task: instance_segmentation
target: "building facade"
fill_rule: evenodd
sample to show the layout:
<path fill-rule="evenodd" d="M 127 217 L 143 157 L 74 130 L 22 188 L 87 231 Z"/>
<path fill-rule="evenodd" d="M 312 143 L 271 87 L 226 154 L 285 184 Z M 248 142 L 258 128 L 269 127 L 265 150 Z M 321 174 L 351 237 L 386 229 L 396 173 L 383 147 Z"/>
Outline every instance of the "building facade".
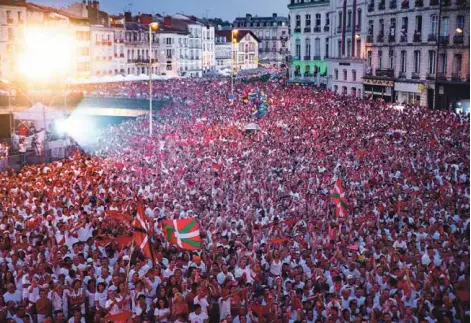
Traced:
<path fill-rule="evenodd" d="M 91 75 L 94 76 L 115 75 L 115 62 L 119 57 L 115 57 L 115 34 L 113 28 L 96 25 L 90 26 L 90 34 L 91 38 L 90 43 L 91 69 Z"/>
<path fill-rule="evenodd" d="M 216 34 L 220 41 L 225 46 L 231 44 L 230 46 L 232 54 L 232 58 L 229 62 L 225 59 L 223 60 L 226 64 L 229 63 L 229 66 L 222 66 L 221 69 L 229 67 L 229 69 L 233 67 L 236 72 L 240 70 L 253 69 L 258 68 L 259 54 L 259 45 L 260 41 L 253 32 L 246 30 L 240 30 L 232 36 L 232 30 L 219 30 Z"/>
<path fill-rule="evenodd" d="M 259 17 L 248 14 L 244 17 L 237 17 L 232 24 L 233 29 L 242 30 L 249 30 L 253 32 L 260 41 L 259 48 L 259 63 L 264 64 L 273 64 L 279 66 L 286 63 L 290 52 L 289 31 L 289 18 L 279 16 L 275 13 L 270 17 Z"/>
<path fill-rule="evenodd" d="M 364 73 L 365 61 L 365 45 L 367 30 L 364 20 L 366 9 L 366 0 L 347 0 L 345 1 L 333 1 L 331 5 L 331 10 L 329 14 L 332 27 L 329 29 L 331 36 L 325 40 L 330 44 L 327 61 L 328 79 L 327 87 L 334 92 L 345 95 L 351 95 L 359 97 L 363 97 L 363 88 L 362 77 Z"/>
<path fill-rule="evenodd" d="M 366 49 L 367 53 L 367 70 L 364 79 L 364 90 L 366 95 L 375 98 L 382 97 L 385 101 L 426 106 L 433 108 L 446 109 L 456 95 L 469 98 L 469 5 L 467 1 L 455 0 L 417 0 L 413 1 L 383 0 L 376 2 L 369 0 L 367 12 L 368 30 Z"/>
<path fill-rule="evenodd" d="M 206 24 L 202 26 L 202 62 L 203 74 L 215 71 L 216 67 L 215 54 L 215 27 L 212 25 Z"/>
<path fill-rule="evenodd" d="M 303 0 L 292 0 L 288 6 L 290 13 L 291 56 L 289 62 L 289 78 L 290 82 L 309 83 L 319 86 L 327 86 L 328 81 L 327 64 L 327 59 L 329 58 L 332 45 L 330 39 L 332 25 L 331 8 L 328 0 L 313 1 Z"/>
<path fill-rule="evenodd" d="M 218 71 L 231 69 L 231 58 L 232 44 L 230 40 L 227 40 L 225 34 L 221 35 L 218 30 L 217 32 L 216 30 L 215 45 L 216 66 L 216 70 Z"/>

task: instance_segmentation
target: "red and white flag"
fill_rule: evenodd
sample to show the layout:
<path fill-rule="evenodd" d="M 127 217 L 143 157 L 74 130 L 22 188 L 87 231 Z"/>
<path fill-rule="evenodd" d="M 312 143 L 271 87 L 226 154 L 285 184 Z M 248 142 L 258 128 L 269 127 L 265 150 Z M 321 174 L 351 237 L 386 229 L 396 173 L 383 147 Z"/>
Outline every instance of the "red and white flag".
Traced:
<path fill-rule="evenodd" d="M 133 222 L 134 233 L 133 234 L 133 240 L 136 245 L 141 249 L 145 256 L 152 260 L 154 264 L 154 258 L 149 236 L 148 235 L 148 226 L 147 221 L 142 203 L 140 201 L 137 207 L 137 214 Z"/>

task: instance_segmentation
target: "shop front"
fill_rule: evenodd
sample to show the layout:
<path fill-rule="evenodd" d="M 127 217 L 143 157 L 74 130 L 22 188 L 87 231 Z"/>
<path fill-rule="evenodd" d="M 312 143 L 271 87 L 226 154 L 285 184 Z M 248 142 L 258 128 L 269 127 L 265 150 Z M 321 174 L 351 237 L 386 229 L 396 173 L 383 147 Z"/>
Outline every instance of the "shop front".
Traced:
<path fill-rule="evenodd" d="M 394 81 L 372 78 L 363 78 L 364 94 L 364 98 L 382 99 L 386 102 L 393 102 L 394 96 Z"/>
<path fill-rule="evenodd" d="M 394 102 L 402 104 L 416 105 L 427 106 L 427 92 L 425 86 L 421 83 L 396 82 L 394 87 L 395 97 Z"/>

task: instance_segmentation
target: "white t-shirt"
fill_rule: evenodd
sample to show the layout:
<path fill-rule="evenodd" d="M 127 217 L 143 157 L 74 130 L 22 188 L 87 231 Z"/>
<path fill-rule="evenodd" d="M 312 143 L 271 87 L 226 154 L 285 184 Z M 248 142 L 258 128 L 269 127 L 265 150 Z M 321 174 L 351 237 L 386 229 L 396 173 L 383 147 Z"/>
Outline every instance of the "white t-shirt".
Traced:
<path fill-rule="evenodd" d="M 15 292 L 11 294 L 12 293 L 7 292 L 3 295 L 5 303 L 9 302 L 7 301 L 12 301 L 16 304 L 20 303 L 22 299 L 20 291 L 16 290 L 15 291 Z"/>
<path fill-rule="evenodd" d="M 159 317 L 170 313 L 170 309 L 167 308 L 161 309 L 156 308 L 154 311 L 154 316 L 159 316 Z M 166 318 L 158 320 L 156 317 L 156 320 L 158 322 L 165 323 L 169 322 L 169 316 L 166 317 Z"/>
<path fill-rule="evenodd" d="M 206 297 L 204 297 L 200 299 L 199 296 L 196 296 L 194 299 L 194 305 L 199 304 L 201 307 L 202 313 L 207 313 L 207 308 L 209 305 L 208 301 L 207 301 Z"/>
<path fill-rule="evenodd" d="M 208 315 L 206 313 L 202 312 L 198 315 L 194 312 L 192 312 L 191 314 L 190 312 L 189 319 L 190 323 L 204 323 L 204 320 L 208 319 Z"/>

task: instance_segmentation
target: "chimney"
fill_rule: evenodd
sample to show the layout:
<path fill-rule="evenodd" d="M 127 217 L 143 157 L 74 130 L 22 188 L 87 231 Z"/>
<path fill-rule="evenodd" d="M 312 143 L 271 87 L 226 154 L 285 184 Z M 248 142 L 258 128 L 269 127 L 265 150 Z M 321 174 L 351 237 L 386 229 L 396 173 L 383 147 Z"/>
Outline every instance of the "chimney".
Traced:
<path fill-rule="evenodd" d="M 172 24 L 172 20 L 171 16 L 168 16 L 164 17 L 164 25 L 167 26 L 171 26 Z"/>
<path fill-rule="evenodd" d="M 131 12 L 128 11 L 124 13 L 125 22 L 132 22 L 132 17 Z"/>
<path fill-rule="evenodd" d="M 277 13 L 273 13 L 272 17 L 273 15 L 273 18 L 277 18 Z"/>
<path fill-rule="evenodd" d="M 247 13 L 246 16 L 246 20 L 250 20 L 252 17 L 252 15 Z"/>

